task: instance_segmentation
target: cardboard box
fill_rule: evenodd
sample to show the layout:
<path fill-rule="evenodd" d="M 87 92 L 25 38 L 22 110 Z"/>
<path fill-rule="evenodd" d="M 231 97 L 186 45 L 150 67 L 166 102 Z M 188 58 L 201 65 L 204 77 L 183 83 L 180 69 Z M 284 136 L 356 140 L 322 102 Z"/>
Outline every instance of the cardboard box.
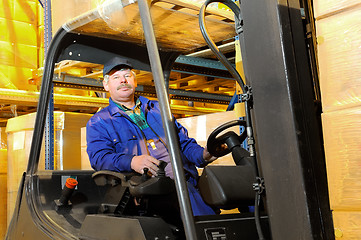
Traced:
<path fill-rule="evenodd" d="M 318 44 L 318 57 L 320 77 L 320 82 L 323 111 L 326 112 L 353 107 L 361 104 L 361 63 L 360 59 L 361 53 L 361 22 L 355 19 L 361 19 L 361 4 L 356 8 L 350 9 L 347 11 L 316 21 L 317 36 Z"/>
<path fill-rule="evenodd" d="M 81 169 L 84 170 L 93 170 L 93 168 L 91 166 L 88 155 L 86 149 L 87 149 L 86 134 L 86 127 L 82 127 L 84 128 L 81 128 Z"/>
<path fill-rule="evenodd" d="M 346 10 L 360 3 L 360 1 L 358 0 L 316 0 L 318 1 L 313 1 L 314 12 L 314 16 L 316 19 L 326 15 L 330 15 L 335 13 L 336 12 L 341 12 Z"/>
<path fill-rule="evenodd" d="M 336 239 L 342 239 L 353 240 L 360 239 L 361 233 L 361 200 L 360 196 L 361 186 L 361 174 L 360 169 L 361 157 L 361 132 L 360 128 L 361 122 L 361 64 L 360 60 L 361 52 L 361 23 L 355 19 L 361 19 L 361 6 L 359 0 L 320 0 L 314 2 L 314 15 L 316 20 L 318 59 L 323 110 L 322 119 L 328 181 L 330 204 L 333 216 Z"/>
<path fill-rule="evenodd" d="M 322 114 L 322 119 L 327 170 L 331 210 L 353 211 L 354 210 L 361 211 L 361 199 L 360 195 L 361 191 L 361 170 L 360 172 L 361 158 L 361 106 L 358 107 L 332 112 Z"/>

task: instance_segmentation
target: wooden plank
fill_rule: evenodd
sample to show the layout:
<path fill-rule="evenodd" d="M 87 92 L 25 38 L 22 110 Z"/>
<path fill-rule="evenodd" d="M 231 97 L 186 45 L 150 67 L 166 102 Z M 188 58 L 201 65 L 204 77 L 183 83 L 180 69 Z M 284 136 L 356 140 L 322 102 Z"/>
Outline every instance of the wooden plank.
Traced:
<path fill-rule="evenodd" d="M 200 11 L 199 10 L 203 4 L 203 3 L 187 0 L 161 0 L 162 2 L 166 2 L 178 5 L 179 6 L 180 6 L 198 11 Z M 214 15 L 223 17 L 234 21 L 234 15 L 232 12 L 219 9 L 209 6 L 207 9 L 206 13 Z"/>

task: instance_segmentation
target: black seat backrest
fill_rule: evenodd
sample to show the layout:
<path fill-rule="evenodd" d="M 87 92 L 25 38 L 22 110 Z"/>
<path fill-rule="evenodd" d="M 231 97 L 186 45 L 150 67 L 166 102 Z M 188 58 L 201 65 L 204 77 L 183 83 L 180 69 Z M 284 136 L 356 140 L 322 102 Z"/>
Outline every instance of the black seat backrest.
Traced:
<path fill-rule="evenodd" d="M 202 197 L 207 204 L 211 206 L 223 209 L 231 209 L 239 207 L 254 205 L 255 193 L 253 189 L 253 184 L 256 180 L 256 179 L 252 165 L 238 166 L 218 166 L 207 166 L 203 171 L 198 184 Z"/>

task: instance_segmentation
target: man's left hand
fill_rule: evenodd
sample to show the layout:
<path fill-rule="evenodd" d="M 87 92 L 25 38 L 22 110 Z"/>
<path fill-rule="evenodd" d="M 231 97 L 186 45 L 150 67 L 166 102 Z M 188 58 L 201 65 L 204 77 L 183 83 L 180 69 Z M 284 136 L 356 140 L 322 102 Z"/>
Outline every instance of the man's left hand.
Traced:
<path fill-rule="evenodd" d="M 216 160 L 218 158 L 212 155 L 208 152 L 207 147 L 205 147 L 203 153 L 203 158 L 207 164 L 208 164 Z"/>

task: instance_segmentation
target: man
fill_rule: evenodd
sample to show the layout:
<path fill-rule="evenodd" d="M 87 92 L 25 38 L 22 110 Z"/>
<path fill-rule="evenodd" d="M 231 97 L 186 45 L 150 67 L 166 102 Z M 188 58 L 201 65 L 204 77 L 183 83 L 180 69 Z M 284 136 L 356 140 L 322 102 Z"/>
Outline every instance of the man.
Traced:
<path fill-rule="evenodd" d="M 87 150 L 92 167 L 96 170 L 107 170 L 123 172 L 129 172 L 134 171 L 142 174 L 144 168 L 148 168 L 151 174 L 156 175 L 160 161 L 161 160 L 168 163 L 165 169 L 166 175 L 173 178 L 173 174 L 160 112 L 158 101 L 152 101 L 144 97 L 135 95 L 135 90 L 137 83 L 131 64 L 127 60 L 117 57 L 115 57 L 105 64 L 103 71 L 104 78 L 103 85 L 105 90 L 109 92 L 110 96 L 109 101 L 109 106 L 96 113 L 89 121 L 87 125 Z M 213 209 L 206 204 L 201 197 L 196 186 L 199 177 L 195 166 L 204 166 L 216 159 L 204 148 L 198 145 L 194 139 L 188 137 L 187 130 L 175 120 L 176 129 L 179 137 L 182 159 L 188 187 L 193 213 L 195 215 L 205 215 L 214 214 Z"/>

